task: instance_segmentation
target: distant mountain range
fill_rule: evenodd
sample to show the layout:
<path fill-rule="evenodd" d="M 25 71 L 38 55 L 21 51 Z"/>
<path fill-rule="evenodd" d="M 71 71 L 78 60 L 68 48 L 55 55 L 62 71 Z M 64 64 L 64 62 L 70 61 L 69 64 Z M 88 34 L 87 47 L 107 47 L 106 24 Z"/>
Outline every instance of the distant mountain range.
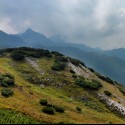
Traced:
<path fill-rule="evenodd" d="M 16 47 L 25 46 L 37 48 L 42 48 L 51 50 L 58 51 L 64 54 L 80 60 L 82 61 L 88 66 L 103 74 L 104 75 L 109 77 L 112 78 L 112 79 L 122 83 L 125 84 L 125 49 L 122 48 L 105 51 L 100 50 L 102 49 L 92 48 L 87 46 L 83 44 L 74 44 L 70 42 L 68 42 L 63 39 L 58 35 L 48 38 L 44 35 L 34 31 L 31 29 L 29 29 L 24 32 L 25 33 L 13 35 L 7 34 L 2 31 L 0 31 L 0 48 Z"/>
<path fill-rule="evenodd" d="M 19 47 L 25 45 L 27 44 L 21 39 L 21 38 L 16 35 L 11 35 L 4 33 L 6 32 L 0 31 L 0 48 L 14 47 Z"/>

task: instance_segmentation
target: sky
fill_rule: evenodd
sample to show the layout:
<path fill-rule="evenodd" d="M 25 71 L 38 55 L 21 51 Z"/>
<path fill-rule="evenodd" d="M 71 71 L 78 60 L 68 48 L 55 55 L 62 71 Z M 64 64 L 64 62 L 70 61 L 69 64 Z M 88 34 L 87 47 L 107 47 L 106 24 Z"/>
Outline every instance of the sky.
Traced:
<path fill-rule="evenodd" d="M 61 36 L 69 42 L 76 43 L 81 43 L 95 48 L 96 47 L 103 49 L 124 48 L 125 48 L 125 0 L 0 0 L 0 30 L 2 30 L 10 34 L 14 34 L 24 32 L 27 28 L 31 28 L 36 31 L 40 32 L 48 37 L 54 35 L 59 35 Z"/>

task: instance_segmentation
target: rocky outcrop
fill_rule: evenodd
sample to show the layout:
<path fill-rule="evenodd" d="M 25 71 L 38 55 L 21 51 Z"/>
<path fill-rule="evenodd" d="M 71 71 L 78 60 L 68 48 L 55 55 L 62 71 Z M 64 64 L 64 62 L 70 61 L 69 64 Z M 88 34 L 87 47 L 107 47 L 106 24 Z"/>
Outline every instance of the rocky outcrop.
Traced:
<path fill-rule="evenodd" d="M 75 73 L 76 75 L 80 76 L 84 76 L 85 78 L 89 78 L 92 74 L 88 69 L 80 64 L 79 66 L 76 66 L 69 61 L 68 63 L 68 67 L 72 69 Z"/>
<path fill-rule="evenodd" d="M 30 64 L 31 68 L 32 67 L 42 75 L 44 75 L 44 71 L 40 68 L 35 59 L 27 57 L 25 59 L 28 64 Z"/>
<path fill-rule="evenodd" d="M 116 111 L 120 114 L 124 116 L 125 116 L 125 107 L 117 102 L 113 100 L 108 98 L 106 95 L 102 94 L 98 94 L 98 96 L 99 100 L 104 102 L 111 110 Z"/>

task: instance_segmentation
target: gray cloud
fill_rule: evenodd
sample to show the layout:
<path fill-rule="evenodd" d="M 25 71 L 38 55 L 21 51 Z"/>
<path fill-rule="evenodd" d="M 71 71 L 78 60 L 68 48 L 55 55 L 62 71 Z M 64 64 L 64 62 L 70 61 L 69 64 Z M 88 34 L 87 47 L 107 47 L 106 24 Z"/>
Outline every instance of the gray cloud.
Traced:
<path fill-rule="evenodd" d="M 99 47 L 104 49 L 108 49 L 121 47 L 125 47 L 125 40 L 124 42 L 125 36 L 125 1 L 123 0 L 10 0 L 0 0 L 0 29 L 5 31 L 9 33 L 15 33 L 22 32 L 28 28 L 32 28 L 48 36 L 52 35 L 59 34 L 66 38 L 69 41 L 79 43 L 83 43 L 92 47 Z"/>

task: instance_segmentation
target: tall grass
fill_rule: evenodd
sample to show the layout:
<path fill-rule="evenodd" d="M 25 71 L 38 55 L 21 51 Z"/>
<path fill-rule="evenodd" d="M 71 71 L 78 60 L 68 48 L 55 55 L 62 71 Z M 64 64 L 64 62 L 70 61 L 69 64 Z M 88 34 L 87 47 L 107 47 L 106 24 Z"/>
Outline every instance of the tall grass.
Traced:
<path fill-rule="evenodd" d="M 39 122 L 25 115 L 15 111 L 8 109 L 0 109 L 0 124 L 41 124 Z"/>

